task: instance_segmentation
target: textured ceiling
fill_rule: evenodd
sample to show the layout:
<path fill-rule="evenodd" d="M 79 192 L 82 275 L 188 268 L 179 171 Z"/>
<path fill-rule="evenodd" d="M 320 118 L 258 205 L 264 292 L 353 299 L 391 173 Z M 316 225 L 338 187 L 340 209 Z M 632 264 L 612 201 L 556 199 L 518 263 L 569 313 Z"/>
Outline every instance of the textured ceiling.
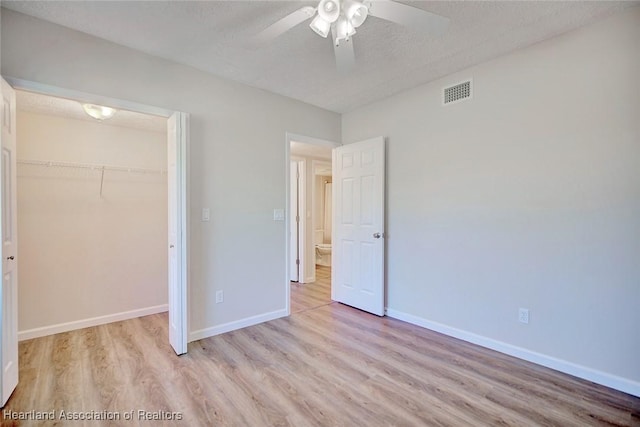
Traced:
<path fill-rule="evenodd" d="M 151 54 L 186 64 L 222 77 L 238 81 L 341 113 L 383 98 L 590 23 L 638 2 L 532 1 L 495 1 L 462 2 L 414 1 L 405 3 L 450 18 L 451 24 L 445 36 L 433 39 L 422 33 L 370 16 L 353 38 L 356 57 L 356 69 L 344 76 L 336 72 L 331 40 L 320 38 L 304 23 L 281 36 L 269 46 L 259 49 L 251 49 L 248 42 L 250 37 L 299 7 L 317 3 L 302 1 L 85 1 L 3 1 L 5 7 L 87 33 Z"/>
<path fill-rule="evenodd" d="M 23 91 L 16 91 L 16 103 L 18 111 L 26 111 L 41 114 L 59 116 L 86 121 L 96 122 L 96 120 L 88 116 L 84 111 L 80 102 L 72 100 L 39 94 Z M 155 116 L 123 110 L 119 110 L 112 118 L 101 122 L 106 125 L 117 126 L 156 132 L 167 132 L 167 119 L 162 117 Z"/>

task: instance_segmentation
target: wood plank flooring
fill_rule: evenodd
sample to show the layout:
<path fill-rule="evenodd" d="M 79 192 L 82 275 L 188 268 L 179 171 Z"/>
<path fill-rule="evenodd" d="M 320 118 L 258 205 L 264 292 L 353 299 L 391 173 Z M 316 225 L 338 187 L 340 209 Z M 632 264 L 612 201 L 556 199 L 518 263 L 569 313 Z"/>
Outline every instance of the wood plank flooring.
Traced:
<path fill-rule="evenodd" d="M 291 282 L 291 313 L 298 313 L 306 310 L 315 308 L 332 303 L 331 298 L 331 267 L 316 265 L 316 281 L 312 283 L 301 284 L 296 282 Z"/>
<path fill-rule="evenodd" d="M 177 358 L 168 344 L 166 313 L 20 342 L 20 383 L 3 411 L 24 411 L 109 411 L 121 414 L 120 421 L 65 421 L 25 422 L 2 420 L 3 425 L 245 426 L 515 426 L 554 425 L 561 426 L 640 425 L 640 399 L 389 318 L 380 318 L 334 302 L 307 309 L 301 302 L 299 312 L 284 318 L 191 343 L 187 354 Z M 181 420 L 138 420 L 138 409 L 166 417 L 173 412 L 180 413 Z M 135 415 L 131 421 L 121 418 L 133 409 Z"/>

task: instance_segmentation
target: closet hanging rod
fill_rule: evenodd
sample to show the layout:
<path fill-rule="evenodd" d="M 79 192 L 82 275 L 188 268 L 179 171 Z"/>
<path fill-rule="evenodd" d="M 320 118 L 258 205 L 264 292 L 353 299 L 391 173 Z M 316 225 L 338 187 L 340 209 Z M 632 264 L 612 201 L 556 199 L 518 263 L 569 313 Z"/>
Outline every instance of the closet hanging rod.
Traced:
<path fill-rule="evenodd" d="M 51 167 L 76 168 L 100 171 L 113 171 L 137 173 L 148 174 L 166 174 L 167 170 L 157 169 L 150 169 L 131 167 L 127 167 L 107 165 L 90 164 L 53 161 L 31 160 L 22 160 L 18 159 L 16 163 L 24 165 L 31 165 Z"/>

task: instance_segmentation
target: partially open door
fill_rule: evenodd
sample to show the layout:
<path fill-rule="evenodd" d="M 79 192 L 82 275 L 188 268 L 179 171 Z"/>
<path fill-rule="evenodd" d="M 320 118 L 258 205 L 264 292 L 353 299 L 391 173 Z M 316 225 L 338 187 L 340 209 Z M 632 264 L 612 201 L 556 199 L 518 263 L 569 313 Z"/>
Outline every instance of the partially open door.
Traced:
<path fill-rule="evenodd" d="M 1 335 L 0 366 L 1 388 L 0 403 L 4 406 L 18 383 L 18 358 L 17 313 L 18 307 L 17 300 L 18 294 L 17 283 L 17 240 L 16 163 L 16 103 L 15 90 L 2 78 L 1 85 L 1 146 L 0 177 L 1 181 L 0 212 L 1 220 L 0 228 L 2 267 L 0 274 L 2 278 L 2 290 L 0 294 L 0 327 Z"/>
<path fill-rule="evenodd" d="M 384 315 L 384 259 L 385 255 L 384 234 L 385 152 L 384 137 L 372 139 L 339 147 L 333 150 L 333 198 L 332 277 L 332 299 L 380 316 Z"/>
<path fill-rule="evenodd" d="M 168 218 L 169 222 L 168 227 L 168 279 L 169 293 L 168 297 L 169 307 L 169 340 L 175 352 L 179 355 L 187 352 L 187 229 L 187 153 L 188 127 L 188 114 L 177 112 L 168 119 Z"/>

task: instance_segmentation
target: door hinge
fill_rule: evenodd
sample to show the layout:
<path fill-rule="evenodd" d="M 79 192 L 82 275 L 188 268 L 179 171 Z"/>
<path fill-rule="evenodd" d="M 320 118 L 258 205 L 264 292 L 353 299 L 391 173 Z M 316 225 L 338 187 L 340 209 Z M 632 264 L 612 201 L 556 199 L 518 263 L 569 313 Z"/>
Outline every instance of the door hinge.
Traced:
<path fill-rule="evenodd" d="M 298 259 L 296 259 L 296 265 L 299 265 L 300 264 L 300 260 Z"/>
<path fill-rule="evenodd" d="M 296 215 L 295 221 L 298 222 L 300 222 L 300 216 L 298 215 Z"/>

